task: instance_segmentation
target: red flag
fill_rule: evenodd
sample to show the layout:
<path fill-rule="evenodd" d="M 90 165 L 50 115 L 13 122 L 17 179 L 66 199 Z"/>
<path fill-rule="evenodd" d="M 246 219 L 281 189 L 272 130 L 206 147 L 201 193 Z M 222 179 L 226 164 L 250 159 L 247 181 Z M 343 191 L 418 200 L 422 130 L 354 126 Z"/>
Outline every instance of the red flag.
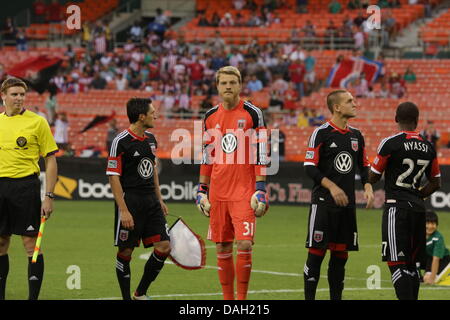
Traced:
<path fill-rule="evenodd" d="M 55 75 L 59 67 L 62 62 L 62 58 L 51 58 L 44 55 L 40 55 L 42 56 L 32 57 L 26 60 L 15 65 L 6 72 L 9 75 L 19 78 L 23 80 L 28 84 L 35 90 L 41 94 L 47 90 L 49 83 L 50 79 Z"/>
<path fill-rule="evenodd" d="M 98 115 L 94 117 L 94 119 L 90 122 L 79 132 L 80 134 L 85 132 L 92 128 L 97 126 L 108 122 L 114 118 L 116 114 L 114 110 L 110 116 L 102 116 Z"/>

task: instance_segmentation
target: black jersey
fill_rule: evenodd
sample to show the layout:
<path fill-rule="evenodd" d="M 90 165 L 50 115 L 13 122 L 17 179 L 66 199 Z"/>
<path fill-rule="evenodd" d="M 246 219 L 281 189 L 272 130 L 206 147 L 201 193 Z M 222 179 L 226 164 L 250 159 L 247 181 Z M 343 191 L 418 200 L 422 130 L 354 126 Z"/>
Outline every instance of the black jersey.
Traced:
<path fill-rule="evenodd" d="M 109 155 L 106 175 L 119 175 L 121 184 L 124 192 L 132 190 L 142 193 L 151 193 L 155 191 L 154 180 L 154 168 L 157 143 L 153 134 L 145 132 L 145 137 L 140 137 L 134 134 L 131 130 L 127 129 L 117 135 L 112 144 Z"/>
<path fill-rule="evenodd" d="M 435 150 L 431 143 L 415 132 L 410 132 L 404 131 L 386 138 L 381 141 L 377 151 L 377 156 L 374 160 L 371 170 L 378 174 L 385 173 L 385 184 L 386 200 L 389 204 L 395 201 L 415 202 L 423 207 L 423 201 L 419 193 L 420 184 L 424 174 L 429 178 L 434 177 L 440 177 L 440 173 L 439 166 Z"/>
<path fill-rule="evenodd" d="M 355 206 L 355 178 L 358 168 L 360 173 L 365 172 L 364 176 L 361 180 L 363 184 L 367 181 L 367 172 L 370 165 L 365 153 L 365 144 L 363 136 L 359 130 L 349 126 L 344 130 L 339 128 L 330 121 L 329 121 L 317 128 L 316 128 L 310 138 L 305 158 L 304 166 L 315 166 L 320 172 L 320 176 L 326 177 L 332 181 L 345 192 L 348 198 L 349 202 L 348 206 Z M 312 202 L 316 203 L 321 201 L 329 204 L 335 206 L 335 203 L 328 189 L 321 186 L 320 179 L 315 179 L 312 195 Z"/>

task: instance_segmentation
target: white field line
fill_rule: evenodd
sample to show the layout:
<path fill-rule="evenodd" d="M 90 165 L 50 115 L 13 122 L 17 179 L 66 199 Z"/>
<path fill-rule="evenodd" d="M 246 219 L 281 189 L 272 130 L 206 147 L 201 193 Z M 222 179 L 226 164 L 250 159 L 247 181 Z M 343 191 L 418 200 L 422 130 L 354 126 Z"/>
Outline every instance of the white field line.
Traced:
<path fill-rule="evenodd" d="M 198 297 L 200 296 L 204 297 L 213 296 L 221 296 L 222 294 L 220 291 L 215 293 L 199 293 L 177 294 L 155 295 L 151 295 L 151 298 L 179 298 Z M 301 293 L 305 291 L 302 289 L 288 289 L 268 290 L 262 289 L 264 290 L 249 290 L 247 294 L 254 294 L 277 293 Z M 344 288 L 344 292 L 347 291 L 366 291 L 395 290 L 392 288 L 369 289 L 367 288 Z M 123 298 L 119 297 L 105 297 L 103 298 L 81 299 L 75 299 L 78 300 L 119 300 Z M 444 287 L 424 287 L 419 290 L 449 290 L 450 288 Z M 330 290 L 327 288 L 321 288 L 316 290 L 318 292 L 327 292 Z"/>
<path fill-rule="evenodd" d="M 253 273 L 257 273 L 282 276 L 298 277 L 302 277 L 303 275 L 304 274 L 296 273 L 291 273 L 279 272 L 263 270 L 258 270 L 252 269 L 251 272 Z M 367 281 L 367 278 L 363 278 L 345 277 L 345 281 L 346 280 Z M 140 254 L 139 258 L 144 260 L 148 260 L 150 253 Z M 213 266 L 205 265 L 204 269 L 210 269 L 217 270 L 218 268 L 217 266 Z M 165 264 L 173 265 L 175 264 L 171 261 L 167 260 L 166 259 Z M 391 282 L 391 280 L 379 280 L 382 282 Z M 323 275 L 322 274 L 321 278 L 327 278 L 327 276 Z"/>

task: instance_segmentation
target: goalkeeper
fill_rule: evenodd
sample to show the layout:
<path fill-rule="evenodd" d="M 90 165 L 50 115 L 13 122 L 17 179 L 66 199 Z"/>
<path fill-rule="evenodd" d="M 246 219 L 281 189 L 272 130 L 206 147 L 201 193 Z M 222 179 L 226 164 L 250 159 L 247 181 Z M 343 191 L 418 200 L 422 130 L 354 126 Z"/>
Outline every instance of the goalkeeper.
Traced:
<path fill-rule="evenodd" d="M 208 234 L 208 239 L 216 243 L 218 274 L 225 300 L 234 300 L 234 281 L 236 276 L 237 284 L 237 300 L 246 300 L 252 264 L 252 248 L 256 225 L 256 217 L 264 216 L 268 208 L 266 193 L 265 177 L 266 153 L 265 124 L 261 110 L 247 101 L 241 100 L 239 96 L 242 84 L 241 74 L 237 68 L 227 66 L 218 70 L 215 77 L 217 89 L 222 102 L 205 113 L 204 121 L 203 155 L 196 203 L 200 211 L 210 219 Z M 237 240 L 237 248 L 236 265 L 234 264 L 233 251 L 233 240 Z M 250 139 L 242 138 L 242 135 L 254 137 Z"/>

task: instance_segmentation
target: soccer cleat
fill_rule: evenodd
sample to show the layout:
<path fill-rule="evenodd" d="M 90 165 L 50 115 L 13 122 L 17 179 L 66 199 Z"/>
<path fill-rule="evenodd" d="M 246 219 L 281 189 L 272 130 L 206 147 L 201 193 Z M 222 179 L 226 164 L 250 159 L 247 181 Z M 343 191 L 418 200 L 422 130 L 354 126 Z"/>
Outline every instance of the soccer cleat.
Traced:
<path fill-rule="evenodd" d="M 200 183 L 198 186 L 198 190 L 196 200 L 196 204 L 200 212 L 204 214 L 207 218 L 208 217 L 210 216 L 209 212 L 210 212 L 211 205 L 208 198 L 207 194 L 208 190 L 208 186 L 205 184 Z"/>
<path fill-rule="evenodd" d="M 145 295 L 137 296 L 136 293 L 137 292 L 135 292 L 132 297 L 132 300 L 151 300 L 151 298 L 149 296 Z"/>
<path fill-rule="evenodd" d="M 267 197 L 266 192 L 259 190 L 257 190 L 253 195 L 251 199 L 251 206 L 254 211 L 255 209 L 255 215 L 256 217 L 260 217 L 264 215 L 267 211 L 269 206 L 268 205 Z"/>

